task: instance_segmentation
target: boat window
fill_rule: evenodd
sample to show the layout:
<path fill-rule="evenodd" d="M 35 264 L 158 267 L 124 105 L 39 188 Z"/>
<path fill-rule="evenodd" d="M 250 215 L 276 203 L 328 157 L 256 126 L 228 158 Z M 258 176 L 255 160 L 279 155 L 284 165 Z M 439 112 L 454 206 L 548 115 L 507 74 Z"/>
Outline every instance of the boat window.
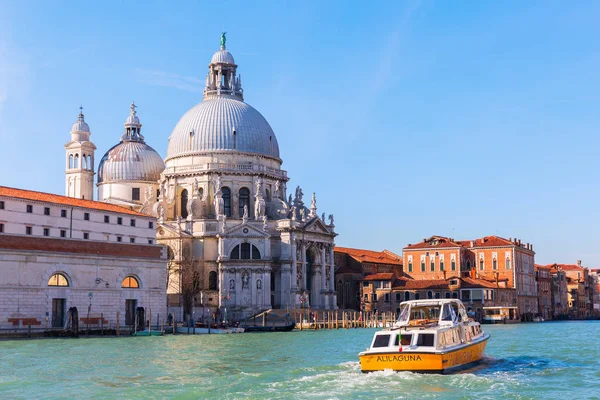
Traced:
<path fill-rule="evenodd" d="M 439 306 L 425 306 L 421 307 L 413 307 L 411 310 L 411 320 L 428 320 L 431 322 L 437 322 L 440 315 L 440 311 Z"/>
<path fill-rule="evenodd" d="M 389 345 L 390 339 L 390 335 L 377 335 L 375 338 L 374 343 L 372 347 L 388 347 Z"/>
<path fill-rule="evenodd" d="M 455 315 L 453 310 L 450 304 L 446 304 L 443 306 L 442 315 L 442 321 L 452 321 L 455 319 Z"/>
<path fill-rule="evenodd" d="M 430 334 L 426 333 L 427 334 L 419 334 L 417 338 L 417 346 L 427 346 L 431 347 L 434 346 L 434 334 Z"/>
<path fill-rule="evenodd" d="M 409 335 L 401 335 L 401 343 L 404 346 L 410 345 L 411 343 L 412 335 L 408 334 Z M 395 340 L 394 345 L 397 346 L 399 345 L 399 337 L 400 335 L 397 335 Z"/>

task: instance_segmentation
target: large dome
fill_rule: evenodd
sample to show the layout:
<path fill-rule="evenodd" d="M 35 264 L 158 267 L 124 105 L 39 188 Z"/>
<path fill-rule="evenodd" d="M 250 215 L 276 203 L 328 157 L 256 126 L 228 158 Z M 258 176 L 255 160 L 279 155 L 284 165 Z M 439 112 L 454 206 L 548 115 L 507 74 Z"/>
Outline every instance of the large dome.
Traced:
<path fill-rule="evenodd" d="M 230 96 L 220 96 L 206 99 L 189 110 L 180 120 L 170 136 L 167 153 L 167 159 L 182 155 L 227 150 L 254 153 L 279 158 L 279 147 L 274 133 L 266 119 L 254 108 L 242 101 Z"/>
<path fill-rule="evenodd" d="M 98 183 L 110 183 L 124 181 L 135 181 L 156 182 L 160 179 L 160 175 L 166 167 L 160 155 L 154 149 L 143 142 L 139 141 L 123 141 L 110 149 L 102 158 L 99 164 L 98 171 Z"/>

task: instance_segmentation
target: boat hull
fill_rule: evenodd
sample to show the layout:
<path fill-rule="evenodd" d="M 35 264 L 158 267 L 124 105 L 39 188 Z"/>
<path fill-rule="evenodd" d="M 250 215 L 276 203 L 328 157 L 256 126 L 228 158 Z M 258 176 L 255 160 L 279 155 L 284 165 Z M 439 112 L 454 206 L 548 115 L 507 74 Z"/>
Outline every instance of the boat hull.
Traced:
<path fill-rule="evenodd" d="M 489 335 L 481 340 L 448 352 L 416 352 L 406 351 L 400 352 L 362 353 L 359 356 L 362 372 L 369 372 L 386 370 L 418 372 L 427 373 L 449 373 L 461 369 L 478 362 L 483 358 L 485 348 Z"/>
<path fill-rule="evenodd" d="M 179 334 L 193 334 L 197 335 L 206 334 L 224 334 L 241 333 L 245 332 L 243 328 L 213 328 L 209 329 L 205 327 L 187 328 L 189 327 L 177 327 L 176 331 L 178 335 Z"/>

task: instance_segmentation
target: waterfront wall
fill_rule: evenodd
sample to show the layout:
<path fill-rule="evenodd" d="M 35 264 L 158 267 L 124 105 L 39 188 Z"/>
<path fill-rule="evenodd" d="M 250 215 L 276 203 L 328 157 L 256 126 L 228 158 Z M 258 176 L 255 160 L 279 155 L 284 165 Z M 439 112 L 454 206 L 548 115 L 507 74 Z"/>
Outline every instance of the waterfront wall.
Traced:
<path fill-rule="evenodd" d="M 126 303 L 152 310 L 153 320 L 159 313 L 166 320 L 166 257 L 160 246 L 142 246 L 103 243 L 103 251 L 90 253 L 94 242 L 86 241 L 34 238 L 3 235 L 0 244 L 0 329 L 14 329 L 30 325 L 35 328 L 65 328 L 67 323 L 67 311 L 72 307 L 77 307 L 80 327 L 86 326 L 90 318 L 96 325 L 102 313 L 105 327 L 116 326 L 118 312 L 120 315 L 120 325 L 125 326 Z M 40 241 L 63 241 L 60 245 L 62 251 L 36 250 L 41 247 L 52 248 L 50 243 L 40 246 Z M 53 285 L 50 281 L 55 273 L 66 278 L 58 285 Z M 127 277 L 133 277 L 137 283 L 128 288 L 122 286 Z"/>

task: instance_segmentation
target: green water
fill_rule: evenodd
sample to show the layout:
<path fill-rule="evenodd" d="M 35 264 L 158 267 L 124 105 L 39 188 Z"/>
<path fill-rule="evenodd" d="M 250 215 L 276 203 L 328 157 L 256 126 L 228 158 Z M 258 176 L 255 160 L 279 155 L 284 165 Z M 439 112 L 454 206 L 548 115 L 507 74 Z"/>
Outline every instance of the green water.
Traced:
<path fill-rule="evenodd" d="M 469 372 L 448 376 L 385 372 L 366 374 L 360 372 L 357 354 L 369 344 L 374 330 L 364 329 L 221 335 L 86 339 L 53 339 L 0 342 L 0 399 L 43 399 L 66 398 L 99 399 L 132 398 L 222 399 L 247 398 L 375 399 L 396 398 L 508 398 L 565 399 L 600 398 L 600 365 L 597 339 L 600 322 L 556 322 L 484 327 L 491 335 L 483 364 Z"/>

